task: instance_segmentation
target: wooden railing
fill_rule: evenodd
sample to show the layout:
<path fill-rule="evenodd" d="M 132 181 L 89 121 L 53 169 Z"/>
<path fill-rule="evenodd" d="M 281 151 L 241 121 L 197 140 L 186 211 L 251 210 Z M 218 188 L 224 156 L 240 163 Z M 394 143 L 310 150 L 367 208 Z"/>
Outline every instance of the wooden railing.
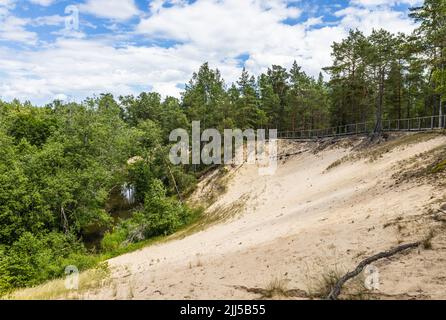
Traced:
<path fill-rule="evenodd" d="M 317 139 L 330 137 L 334 137 L 370 134 L 374 132 L 377 123 L 373 121 L 353 124 L 323 129 L 292 131 L 286 131 L 278 132 L 278 139 L 293 139 L 297 140 L 304 139 Z M 391 120 L 382 120 L 382 131 L 385 132 L 412 131 L 428 131 L 442 129 L 446 127 L 446 115 L 442 116 L 420 117 L 415 118 Z"/>

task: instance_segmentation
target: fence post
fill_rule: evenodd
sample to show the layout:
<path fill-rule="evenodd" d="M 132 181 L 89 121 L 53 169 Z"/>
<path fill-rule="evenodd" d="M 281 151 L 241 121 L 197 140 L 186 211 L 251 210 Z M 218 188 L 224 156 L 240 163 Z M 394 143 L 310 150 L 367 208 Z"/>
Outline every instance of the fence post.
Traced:
<path fill-rule="evenodd" d="M 315 129 L 292 131 L 278 131 L 278 137 L 284 139 L 313 139 L 329 137 L 334 137 L 365 134 L 373 131 L 374 125 L 372 122 L 364 122 L 360 123 L 357 123 L 322 129 Z M 383 120 L 382 125 L 382 131 L 420 131 L 425 130 L 425 131 L 437 129 L 437 124 L 439 129 L 444 128 L 446 124 L 446 114 L 442 115 L 443 116 L 420 117 L 405 119 L 387 120 Z M 429 117 L 431 119 L 429 127 Z M 437 121 L 437 117 L 440 119 Z"/>

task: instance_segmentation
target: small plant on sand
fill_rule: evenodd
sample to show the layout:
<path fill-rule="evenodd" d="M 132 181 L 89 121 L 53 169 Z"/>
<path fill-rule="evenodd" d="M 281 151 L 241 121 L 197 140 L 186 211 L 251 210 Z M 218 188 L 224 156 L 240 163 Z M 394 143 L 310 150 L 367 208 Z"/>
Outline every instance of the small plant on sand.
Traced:
<path fill-rule="evenodd" d="M 130 300 L 134 299 L 134 297 L 133 282 L 131 281 L 129 282 L 129 286 L 128 299 Z"/>
<path fill-rule="evenodd" d="M 366 285 L 366 277 L 364 273 L 364 271 L 363 273 L 357 277 L 349 281 L 347 286 L 344 289 L 343 296 L 347 300 L 368 300 L 373 299 L 371 295 L 372 291 L 367 288 Z"/>
<path fill-rule="evenodd" d="M 445 170 L 446 168 L 446 160 L 444 160 L 442 161 L 435 166 L 435 167 L 431 170 L 433 174 L 438 173 Z"/>
<path fill-rule="evenodd" d="M 335 285 L 339 280 L 342 276 L 342 272 L 336 269 L 332 270 L 329 270 L 321 274 L 319 279 L 315 281 L 309 291 L 311 297 L 314 298 L 324 299 L 328 296 Z"/>
<path fill-rule="evenodd" d="M 199 257 L 196 264 L 197 267 L 203 267 L 203 263 L 200 259 Z"/>
<path fill-rule="evenodd" d="M 118 291 L 118 287 L 117 283 L 113 283 L 112 286 L 112 297 L 115 298 L 117 297 Z"/>
<path fill-rule="evenodd" d="M 434 239 L 435 235 L 434 231 L 432 229 L 422 242 L 422 245 L 425 250 L 432 250 L 433 248 L 432 240 Z"/>
<path fill-rule="evenodd" d="M 266 287 L 264 296 L 267 298 L 282 297 L 286 297 L 288 296 L 287 291 L 288 293 L 287 282 L 283 279 L 279 279 L 281 278 L 276 277 L 269 282 Z"/>
<path fill-rule="evenodd" d="M 331 292 L 334 287 L 344 275 L 344 273 L 338 269 L 333 269 L 325 272 L 321 274 L 317 280 L 313 281 L 313 285 L 309 290 L 309 297 L 315 299 L 327 299 Z M 371 291 L 366 288 L 365 281 L 365 276 L 362 272 L 361 275 L 353 279 L 349 280 L 347 284 L 343 289 L 342 299 L 351 300 L 368 300 L 372 297 L 370 295 Z"/>
<path fill-rule="evenodd" d="M 201 259 L 199 254 L 197 254 L 196 257 L 195 261 L 190 261 L 188 265 L 188 267 L 189 269 L 200 268 L 204 267 L 204 264 L 202 260 Z"/>

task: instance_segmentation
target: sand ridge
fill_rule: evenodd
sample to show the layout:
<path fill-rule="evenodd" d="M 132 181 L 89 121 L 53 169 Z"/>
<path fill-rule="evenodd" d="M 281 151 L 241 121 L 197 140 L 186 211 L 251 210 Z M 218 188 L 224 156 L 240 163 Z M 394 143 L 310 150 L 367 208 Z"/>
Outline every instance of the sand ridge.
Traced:
<path fill-rule="evenodd" d="M 401 161 L 446 144 L 446 136 L 440 135 L 420 142 L 394 148 L 374 161 L 359 159 L 344 162 L 328 171 L 330 165 L 351 153 L 362 140 L 355 140 L 350 143 L 337 143 L 321 150 L 317 143 L 281 142 L 281 154 L 304 153 L 282 157 L 276 174 L 269 177 L 258 176 L 258 167 L 246 165 L 236 168 L 229 168 L 226 190 L 208 209 L 208 214 L 242 200 L 243 205 L 234 217 L 189 236 L 148 247 L 142 250 L 109 260 L 113 280 L 111 285 L 83 295 L 84 299 L 254 299 L 260 296 L 240 289 L 239 286 L 265 288 L 271 280 L 281 278 L 289 288 L 311 291 L 321 274 L 329 270 L 350 270 L 360 259 L 404 242 L 418 239 L 428 226 L 417 225 L 403 231 L 394 226 L 384 227 L 389 221 L 406 219 L 423 213 L 445 194 L 431 185 L 410 183 L 395 186 L 392 176 Z M 442 267 L 446 258 L 446 240 L 439 236 L 436 250 L 418 252 L 404 256 L 393 263 L 389 259 L 376 265 L 380 271 L 380 292 L 383 297 L 415 297 L 446 298 L 446 271 Z M 201 183 L 193 197 L 196 200 L 205 195 L 206 186 L 211 185 L 216 176 L 212 174 Z"/>

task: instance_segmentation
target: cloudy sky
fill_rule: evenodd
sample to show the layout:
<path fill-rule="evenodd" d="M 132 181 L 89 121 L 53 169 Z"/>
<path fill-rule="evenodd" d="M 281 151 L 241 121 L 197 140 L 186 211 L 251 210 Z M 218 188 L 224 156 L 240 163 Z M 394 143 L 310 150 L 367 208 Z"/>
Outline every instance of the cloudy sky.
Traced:
<path fill-rule="evenodd" d="M 243 66 L 256 75 L 274 63 L 289 67 L 295 59 L 309 74 L 317 75 L 321 68 L 330 64 L 330 47 L 333 41 L 340 41 L 351 28 L 358 28 L 369 34 L 373 28 L 384 28 L 394 32 L 411 32 L 415 26 L 408 16 L 408 7 L 419 4 L 420 0 L 197 0 L 85 0 L 81 1 L 61 0 L 0 0 L 0 99 L 7 100 L 17 98 L 44 105 L 56 98 L 79 101 L 88 96 L 109 91 L 115 95 L 134 94 L 144 91 L 157 91 L 164 95 L 178 96 L 187 81 L 203 62 L 208 61 L 212 67 L 219 68 L 228 83 L 237 79 Z"/>

